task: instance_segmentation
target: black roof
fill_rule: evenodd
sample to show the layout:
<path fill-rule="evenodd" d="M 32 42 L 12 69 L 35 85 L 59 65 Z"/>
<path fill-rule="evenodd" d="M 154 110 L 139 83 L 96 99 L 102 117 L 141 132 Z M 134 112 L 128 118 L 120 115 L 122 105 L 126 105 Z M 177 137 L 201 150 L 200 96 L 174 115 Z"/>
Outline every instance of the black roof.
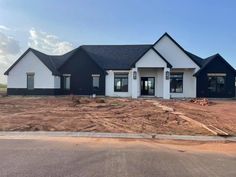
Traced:
<path fill-rule="evenodd" d="M 58 75 L 60 75 L 60 72 L 57 70 L 74 54 L 77 50 L 77 48 L 69 52 L 62 55 L 48 55 L 31 48 L 31 50 L 45 65 L 51 70 L 53 74 Z"/>
<path fill-rule="evenodd" d="M 223 61 L 229 68 L 235 72 L 235 76 L 236 74 L 236 70 L 224 59 L 221 55 L 217 53 L 218 54 L 215 54 L 211 56 L 204 59 L 203 60 L 201 67 L 194 75 L 195 76 L 199 75 L 202 71 L 202 69 L 203 71 L 205 67 L 206 68 L 208 64 L 217 59 L 219 59 Z"/>
<path fill-rule="evenodd" d="M 10 68 L 3 74 L 7 75 L 12 68 L 30 51 L 31 51 L 51 70 L 54 75 L 60 75 L 59 69 L 62 67 L 65 62 L 69 60 L 72 56 L 78 52 L 84 51 L 101 69 L 106 70 L 127 70 L 133 67 L 138 60 L 148 51 L 152 49 L 167 63 L 167 67 L 171 68 L 172 67 L 170 63 L 154 48 L 154 45 L 160 41 L 165 35 L 169 37 L 175 44 L 179 46 L 181 50 L 201 68 L 203 68 L 212 60 L 216 58 L 215 55 L 204 59 L 183 49 L 168 33 L 165 33 L 157 42 L 153 44 L 139 45 L 83 45 L 63 55 L 48 55 L 31 48 L 29 48 Z M 202 70 L 200 69 L 197 73 L 198 73 Z"/>
<path fill-rule="evenodd" d="M 198 64 L 198 66 L 202 67 L 201 66 L 205 63 L 205 60 L 202 58 L 192 53 L 185 50 L 185 51 L 188 55 L 194 62 Z"/>
<path fill-rule="evenodd" d="M 123 70 L 130 69 L 135 61 L 141 57 L 148 50 L 149 50 L 152 45 L 86 45 L 82 46 L 82 48 L 99 66 L 105 70 L 114 69 L 119 70 Z"/>

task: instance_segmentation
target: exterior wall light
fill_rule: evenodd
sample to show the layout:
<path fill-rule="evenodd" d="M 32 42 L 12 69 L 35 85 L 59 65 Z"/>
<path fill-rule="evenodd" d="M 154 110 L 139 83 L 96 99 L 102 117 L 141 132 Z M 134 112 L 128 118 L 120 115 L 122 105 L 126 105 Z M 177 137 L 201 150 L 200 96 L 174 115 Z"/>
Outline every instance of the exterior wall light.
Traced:
<path fill-rule="evenodd" d="M 168 71 L 166 71 L 166 80 L 169 80 L 170 78 L 170 72 Z"/>
<path fill-rule="evenodd" d="M 133 71 L 133 79 L 136 80 L 137 78 L 137 71 Z"/>

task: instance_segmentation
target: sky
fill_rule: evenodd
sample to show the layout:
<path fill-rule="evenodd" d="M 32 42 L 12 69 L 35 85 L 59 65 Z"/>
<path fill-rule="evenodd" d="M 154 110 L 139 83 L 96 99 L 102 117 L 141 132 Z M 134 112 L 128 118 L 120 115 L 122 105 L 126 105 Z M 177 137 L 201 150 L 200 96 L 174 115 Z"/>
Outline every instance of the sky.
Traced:
<path fill-rule="evenodd" d="M 6 83 L 6 78 L 3 74 L 6 69 L 20 57 L 21 54 L 30 47 L 37 49 L 48 54 L 62 54 L 84 44 L 90 45 L 95 44 L 153 44 L 163 33 L 167 32 L 185 49 L 201 57 L 205 58 L 216 53 L 219 53 L 236 69 L 236 0 L 131 0 L 13 0 L 0 0 L 0 83 Z"/>

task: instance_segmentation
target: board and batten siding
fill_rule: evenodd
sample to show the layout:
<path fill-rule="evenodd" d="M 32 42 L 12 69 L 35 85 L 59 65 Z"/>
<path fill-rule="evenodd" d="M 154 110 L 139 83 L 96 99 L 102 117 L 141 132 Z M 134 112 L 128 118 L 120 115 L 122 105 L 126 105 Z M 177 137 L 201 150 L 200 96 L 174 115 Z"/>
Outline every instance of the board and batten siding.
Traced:
<path fill-rule="evenodd" d="M 11 88 L 26 89 L 27 87 L 27 73 L 35 73 L 34 78 L 34 88 L 43 89 L 54 89 L 55 87 L 55 79 L 56 81 L 55 76 L 53 76 L 51 71 L 41 62 L 33 52 L 29 51 L 16 65 L 16 66 L 11 69 L 8 75 L 7 82 L 9 83 L 7 84 L 8 88 Z"/>
<path fill-rule="evenodd" d="M 74 55 L 60 68 L 60 72 L 64 74 L 70 74 L 70 90 L 63 90 L 62 93 L 65 94 L 86 95 L 90 95 L 94 94 L 99 95 L 105 95 L 105 71 L 93 60 L 90 57 L 84 50 L 80 48 L 78 52 Z M 99 88 L 93 88 L 93 79 L 92 75 L 99 75 Z M 61 83 L 61 87 L 63 88 L 64 81 L 62 76 Z"/>
<path fill-rule="evenodd" d="M 234 71 L 219 57 L 217 57 L 205 67 L 197 77 L 197 97 L 204 97 L 223 98 L 231 98 L 236 96 L 235 93 L 235 75 L 236 77 L 235 71 Z M 208 74 L 220 74 L 225 74 L 225 89 L 223 93 L 216 93 L 215 95 L 211 95 L 209 92 L 208 87 Z"/>

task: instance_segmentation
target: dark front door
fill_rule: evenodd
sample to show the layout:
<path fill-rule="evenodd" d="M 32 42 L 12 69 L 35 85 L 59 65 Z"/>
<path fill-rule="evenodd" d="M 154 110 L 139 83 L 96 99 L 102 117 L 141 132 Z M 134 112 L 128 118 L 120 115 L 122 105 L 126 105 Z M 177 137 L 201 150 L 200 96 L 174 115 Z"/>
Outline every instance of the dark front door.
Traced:
<path fill-rule="evenodd" d="M 141 77 L 141 95 L 154 95 L 155 93 L 155 78 L 153 77 Z"/>

